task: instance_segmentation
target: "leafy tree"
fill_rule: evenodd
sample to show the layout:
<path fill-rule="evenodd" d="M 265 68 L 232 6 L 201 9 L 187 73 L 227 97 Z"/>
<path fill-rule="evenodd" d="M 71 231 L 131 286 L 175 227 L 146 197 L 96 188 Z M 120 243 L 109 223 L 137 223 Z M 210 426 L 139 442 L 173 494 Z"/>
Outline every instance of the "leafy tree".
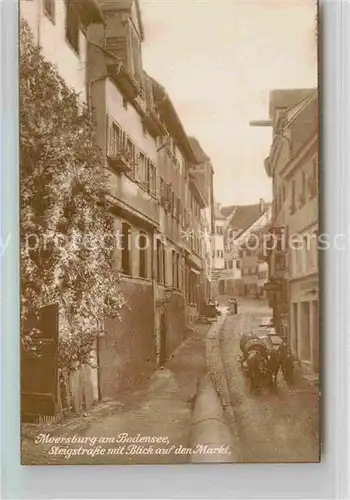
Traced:
<path fill-rule="evenodd" d="M 21 20 L 20 29 L 20 188 L 21 210 L 21 313 L 22 330 L 29 317 L 37 314 L 40 307 L 50 303 L 58 303 L 60 311 L 59 358 L 59 371 L 61 379 L 66 379 L 69 374 L 83 364 L 89 362 L 93 344 L 103 318 L 116 316 L 123 305 L 123 297 L 118 287 L 118 275 L 113 269 L 111 256 L 115 240 L 113 229 L 113 216 L 106 200 L 107 178 L 103 156 L 96 143 L 93 119 L 89 110 L 83 109 L 79 113 L 79 95 L 67 86 L 53 65 L 46 60 L 34 42 L 29 28 L 25 21 Z M 30 335 L 21 334 L 22 344 L 30 348 Z"/>

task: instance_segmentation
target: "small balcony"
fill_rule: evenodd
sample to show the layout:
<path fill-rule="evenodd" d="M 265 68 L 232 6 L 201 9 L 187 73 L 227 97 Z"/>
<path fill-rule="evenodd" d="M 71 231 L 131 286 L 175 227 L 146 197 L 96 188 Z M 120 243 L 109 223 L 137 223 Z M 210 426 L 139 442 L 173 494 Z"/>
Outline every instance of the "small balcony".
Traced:
<path fill-rule="evenodd" d="M 125 95 L 131 100 L 135 99 L 140 95 L 143 99 L 144 93 L 142 86 L 135 77 L 129 70 L 125 64 L 121 59 L 119 62 L 115 61 L 108 63 L 108 73 L 114 80 L 120 88 Z"/>
<path fill-rule="evenodd" d="M 153 108 L 147 108 L 145 114 L 143 118 L 143 122 L 145 126 L 150 132 L 152 135 L 161 136 L 165 136 L 167 132 L 163 122 L 156 108 L 152 107 Z"/>
<path fill-rule="evenodd" d="M 116 152 L 114 151 L 109 152 L 107 156 L 109 165 L 116 171 L 129 173 L 134 171 L 135 163 L 135 157 L 133 153 L 124 149 L 120 149 L 122 150 Z"/>

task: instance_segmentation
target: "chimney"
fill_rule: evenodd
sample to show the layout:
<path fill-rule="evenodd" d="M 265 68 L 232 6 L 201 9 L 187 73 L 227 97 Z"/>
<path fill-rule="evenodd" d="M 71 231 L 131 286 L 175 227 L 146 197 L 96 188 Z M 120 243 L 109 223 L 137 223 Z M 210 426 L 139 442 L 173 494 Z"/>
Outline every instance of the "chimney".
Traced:
<path fill-rule="evenodd" d="M 264 199 L 260 198 L 259 202 L 259 206 L 260 214 L 262 214 L 265 210 L 266 205 Z"/>

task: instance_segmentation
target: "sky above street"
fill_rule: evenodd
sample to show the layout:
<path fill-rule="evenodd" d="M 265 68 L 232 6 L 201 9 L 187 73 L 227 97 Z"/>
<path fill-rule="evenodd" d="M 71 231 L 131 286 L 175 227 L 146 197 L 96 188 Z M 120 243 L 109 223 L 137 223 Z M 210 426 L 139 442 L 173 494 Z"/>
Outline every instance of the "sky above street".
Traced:
<path fill-rule="evenodd" d="M 271 180 L 266 175 L 263 164 L 264 157 L 268 156 L 271 143 L 271 128 L 251 128 L 248 121 L 268 118 L 269 91 L 276 88 L 309 88 L 317 86 L 317 51 L 315 34 L 316 2 L 307 0 L 140 0 L 145 36 L 143 47 L 144 69 L 166 87 L 188 134 L 196 136 L 205 151 L 211 159 L 215 170 L 214 193 L 216 200 L 224 204 L 242 204 L 257 203 L 260 198 L 271 201 Z"/>

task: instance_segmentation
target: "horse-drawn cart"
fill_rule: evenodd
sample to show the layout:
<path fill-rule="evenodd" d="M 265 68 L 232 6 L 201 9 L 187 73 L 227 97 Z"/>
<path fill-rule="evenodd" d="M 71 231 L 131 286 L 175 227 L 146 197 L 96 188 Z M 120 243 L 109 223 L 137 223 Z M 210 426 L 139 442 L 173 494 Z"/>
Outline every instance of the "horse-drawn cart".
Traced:
<path fill-rule="evenodd" d="M 268 347 L 265 339 L 262 339 L 252 332 L 241 333 L 240 340 L 240 348 L 242 352 L 239 359 L 242 367 L 248 356 L 250 351 L 254 350 L 260 352 L 262 358 L 266 358 L 268 354 Z"/>
<path fill-rule="evenodd" d="M 240 343 L 241 355 L 238 357 L 242 367 L 246 370 L 251 380 L 253 385 L 258 386 L 261 380 L 266 379 L 272 383 L 276 384 L 277 374 L 281 365 L 285 379 L 292 379 L 292 358 L 282 338 L 275 334 L 270 334 L 259 336 L 254 332 L 246 332 L 241 334 L 240 339 Z"/>

